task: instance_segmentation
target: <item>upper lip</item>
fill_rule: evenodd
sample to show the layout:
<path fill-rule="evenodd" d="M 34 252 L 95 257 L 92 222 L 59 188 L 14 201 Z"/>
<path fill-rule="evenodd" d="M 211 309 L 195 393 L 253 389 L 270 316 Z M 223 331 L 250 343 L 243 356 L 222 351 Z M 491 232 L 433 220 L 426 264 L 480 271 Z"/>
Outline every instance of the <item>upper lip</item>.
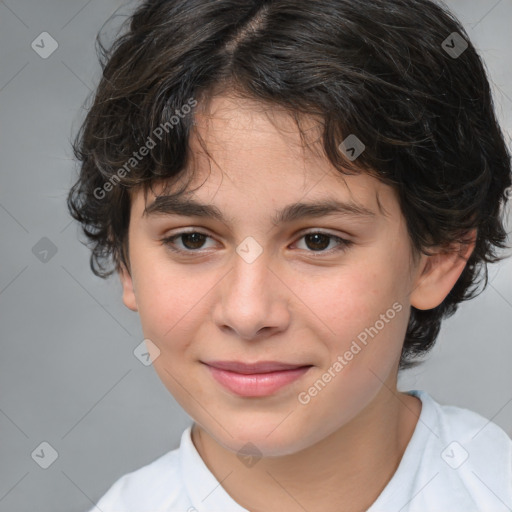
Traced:
<path fill-rule="evenodd" d="M 253 363 L 246 363 L 239 361 L 208 361 L 204 363 L 218 369 L 230 371 L 243 374 L 248 374 L 267 373 L 271 372 L 295 369 L 312 365 L 304 364 L 291 364 L 273 361 L 264 361 Z"/>

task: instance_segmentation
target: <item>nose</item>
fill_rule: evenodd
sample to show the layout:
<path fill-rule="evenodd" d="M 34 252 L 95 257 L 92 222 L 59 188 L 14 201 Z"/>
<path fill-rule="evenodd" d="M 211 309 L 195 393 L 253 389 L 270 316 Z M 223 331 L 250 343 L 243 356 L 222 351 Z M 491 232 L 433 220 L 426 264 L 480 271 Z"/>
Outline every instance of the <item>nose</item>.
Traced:
<path fill-rule="evenodd" d="M 232 269 L 221 282 L 217 290 L 216 305 L 214 309 L 214 320 L 220 329 L 231 332 L 239 338 L 246 340 L 260 339 L 285 330 L 289 324 L 290 319 L 289 302 L 291 293 L 279 278 L 276 271 L 271 269 L 266 258 L 262 255 L 250 264 L 239 256 L 235 255 Z"/>

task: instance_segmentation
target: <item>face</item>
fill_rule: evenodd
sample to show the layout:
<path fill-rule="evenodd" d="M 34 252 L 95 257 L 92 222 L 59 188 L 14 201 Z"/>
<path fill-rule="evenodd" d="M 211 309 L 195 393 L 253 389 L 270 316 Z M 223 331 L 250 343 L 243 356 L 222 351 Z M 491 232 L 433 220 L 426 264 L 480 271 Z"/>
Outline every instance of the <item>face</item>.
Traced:
<path fill-rule="evenodd" d="M 312 445 L 355 419 L 388 383 L 394 383 L 407 323 L 414 277 L 411 267 L 411 248 L 404 221 L 394 191 L 366 174 L 343 177 L 323 156 L 302 146 L 295 123 L 285 114 L 274 110 L 272 123 L 260 105 L 227 97 L 214 97 L 207 116 L 197 114 L 196 127 L 212 156 L 209 161 L 195 138 L 191 140 L 196 171 L 188 193 L 179 199 L 216 209 L 201 216 L 201 209 L 186 210 L 169 200 L 150 206 L 163 189 L 133 196 L 129 233 L 130 273 L 122 272 L 125 305 L 139 312 L 144 334 L 160 352 L 153 364 L 161 380 L 187 413 L 223 446 L 235 451 L 250 440 L 265 455 L 291 454 Z M 289 208 L 299 202 L 320 207 Z M 240 366 L 264 362 L 277 363 L 269 366 Z"/>

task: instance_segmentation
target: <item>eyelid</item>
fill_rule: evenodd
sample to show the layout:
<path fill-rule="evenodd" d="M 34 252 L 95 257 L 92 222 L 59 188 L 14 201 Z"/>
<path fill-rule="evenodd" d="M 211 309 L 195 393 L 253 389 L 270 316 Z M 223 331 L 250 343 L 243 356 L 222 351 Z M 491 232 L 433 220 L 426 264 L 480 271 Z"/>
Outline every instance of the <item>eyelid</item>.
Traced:
<path fill-rule="evenodd" d="M 347 232 L 341 232 L 335 233 L 331 231 L 326 228 L 319 228 L 310 227 L 300 230 L 294 234 L 295 237 L 300 236 L 304 236 L 310 234 L 323 234 L 328 236 L 341 238 L 343 239 L 348 238 L 352 236 Z"/>
<path fill-rule="evenodd" d="M 292 236 L 296 237 L 303 236 L 310 234 L 322 234 L 333 237 L 337 237 L 343 239 L 347 239 L 344 237 L 351 237 L 350 233 L 344 232 L 341 234 L 336 234 L 327 230 L 323 228 L 308 227 L 298 231 Z M 202 228 L 192 226 L 188 228 L 175 228 L 180 230 L 165 236 L 164 238 L 169 238 L 183 234 L 198 233 L 209 237 L 215 239 L 215 237 L 206 231 Z"/>
<path fill-rule="evenodd" d="M 329 255 L 336 252 L 346 250 L 355 243 L 351 240 L 343 236 L 337 235 L 319 228 L 307 228 L 298 232 L 294 236 L 294 244 L 298 243 L 301 239 L 308 235 L 318 234 L 326 236 L 338 242 L 337 246 L 328 250 L 315 251 L 311 250 L 299 250 L 315 256 Z M 200 255 L 205 253 L 209 250 L 200 248 L 196 250 L 192 249 L 178 249 L 173 246 L 173 241 L 183 235 L 190 234 L 200 234 L 215 241 L 215 238 L 200 228 L 191 227 L 187 229 L 182 229 L 161 239 L 161 243 L 174 253 L 193 255 Z"/>
<path fill-rule="evenodd" d="M 176 249 L 171 242 L 176 239 L 180 238 L 180 236 L 188 234 L 199 234 L 204 236 L 215 241 L 214 237 L 198 228 L 191 228 L 189 229 L 183 229 L 174 233 L 167 235 L 160 239 L 160 242 L 170 250 L 175 253 L 188 254 L 196 254 L 200 255 L 206 251 L 204 249 L 190 250 Z"/>
<path fill-rule="evenodd" d="M 318 234 L 326 236 L 333 240 L 337 241 L 338 245 L 334 248 L 327 250 L 316 251 L 310 250 L 304 250 L 309 255 L 321 257 L 323 255 L 330 255 L 337 252 L 342 252 L 347 249 L 355 243 L 351 240 L 342 236 L 334 234 L 330 232 L 319 229 L 314 229 L 307 231 L 298 233 L 296 236 L 296 240 L 294 244 L 298 243 L 302 239 L 306 236 L 312 234 Z"/>

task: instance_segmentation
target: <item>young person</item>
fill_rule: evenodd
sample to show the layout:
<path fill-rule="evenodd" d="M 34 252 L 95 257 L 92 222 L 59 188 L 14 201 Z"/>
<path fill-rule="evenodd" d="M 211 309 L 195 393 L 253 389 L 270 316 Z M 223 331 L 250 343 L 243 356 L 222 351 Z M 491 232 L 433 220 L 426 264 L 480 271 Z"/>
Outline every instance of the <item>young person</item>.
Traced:
<path fill-rule="evenodd" d="M 103 76 L 74 147 L 82 169 L 69 197 L 69 208 L 92 244 L 91 267 L 99 277 L 119 273 L 125 306 L 138 312 L 153 365 L 161 380 L 194 422 L 182 435 L 180 447 L 118 480 L 92 510 L 107 512 L 219 511 L 337 511 L 497 512 L 512 510 L 512 441 L 502 429 L 472 411 L 439 404 L 425 391 L 398 392 L 397 371 L 413 365 L 434 345 L 443 318 L 455 313 L 459 303 L 473 297 L 489 262 L 497 261 L 506 239 L 502 216 L 511 184 L 511 159 L 495 116 L 484 66 L 459 21 L 443 7 L 428 0 L 151 0 L 146 0 L 132 14 L 127 31 L 102 55 Z"/>

